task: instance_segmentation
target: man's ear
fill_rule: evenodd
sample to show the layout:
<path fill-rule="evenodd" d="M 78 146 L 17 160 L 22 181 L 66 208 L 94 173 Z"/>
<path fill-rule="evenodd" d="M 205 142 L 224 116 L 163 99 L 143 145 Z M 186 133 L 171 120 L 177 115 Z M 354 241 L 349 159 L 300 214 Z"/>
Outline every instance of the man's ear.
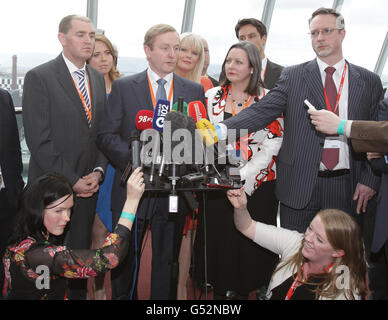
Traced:
<path fill-rule="evenodd" d="M 63 47 L 64 45 L 65 47 L 66 41 L 65 34 L 60 32 L 59 34 L 58 32 L 58 39 Z"/>
<path fill-rule="evenodd" d="M 145 45 L 143 46 L 144 50 L 144 51 L 148 60 L 150 57 L 151 48 L 149 46 Z"/>

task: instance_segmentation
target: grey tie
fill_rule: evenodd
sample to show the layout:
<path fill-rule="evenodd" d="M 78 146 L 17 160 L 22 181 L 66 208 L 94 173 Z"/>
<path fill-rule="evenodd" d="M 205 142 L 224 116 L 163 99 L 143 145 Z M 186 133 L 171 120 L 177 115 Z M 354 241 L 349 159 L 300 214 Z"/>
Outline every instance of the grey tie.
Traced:
<path fill-rule="evenodd" d="M 156 101 L 160 100 L 158 99 L 162 99 L 166 100 L 167 99 L 165 87 L 163 86 L 168 82 L 165 79 L 161 78 L 157 80 L 158 86 L 156 94 Z"/>

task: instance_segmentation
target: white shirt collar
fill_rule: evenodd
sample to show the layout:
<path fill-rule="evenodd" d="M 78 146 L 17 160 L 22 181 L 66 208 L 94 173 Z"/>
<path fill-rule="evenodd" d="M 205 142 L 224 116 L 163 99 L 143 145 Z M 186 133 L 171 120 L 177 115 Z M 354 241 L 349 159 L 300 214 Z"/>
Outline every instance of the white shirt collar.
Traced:
<path fill-rule="evenodd" d="M 64 59 L 66 65 L 68 69 L 72 76 L 73 76 L 73 73 L 78 70 L 83 70 L 86 72 L 86 61 L 84 65 L 81 69 L 80 69 L 76 66 L 65 56 L 63 52 L 62 51 L 62 55 Z"/>
<path fill-rule="evenodd" d="M 334 65 L 333 66 L 336 70 L 333 75 L 335 77 L 340 77 L 340 71 L 342 75 L 342 71 L 345 65 L 345 60 L 343 57 L 341 60 Z M 326 75 L 325 69 L 329 66 L 329 65 L 317 57 L 317 63 L 321 74 L 324 78 Z"/>
<path fill-rule="evenodd" d="M 160 79 L 160 76 L 157 74 L 149 67 L 147 70 L 147 73 L 149 77 L 151 82 L 154 86 L 155 83 L 157 86 L 157 80 Z M 172 72 L 163 77 L 167 82 L 167 84 L 168 86 L 171 82 L 173 77 L 173 73 Z"/>

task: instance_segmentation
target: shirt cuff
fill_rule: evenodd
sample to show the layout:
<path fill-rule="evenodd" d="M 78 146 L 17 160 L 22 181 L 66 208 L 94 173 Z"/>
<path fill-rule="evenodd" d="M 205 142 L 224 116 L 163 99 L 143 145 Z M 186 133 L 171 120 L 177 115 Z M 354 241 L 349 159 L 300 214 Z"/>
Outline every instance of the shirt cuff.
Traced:
<path fill-rule="evenodd" d="M 351 133 L 352 120 L 348 120 L 345 125 L 345 135 L 348 139 L 350 137 Z"/>
<path fill-rule="evenodd" d="M 217 125 L 219 128 L 220 129 L 215 131 L 217 131 L 218 139 L 220 141 L 226 140 L 227 138 L 227 129 L 226 125 L 222 123 L 218 123 Z"/>

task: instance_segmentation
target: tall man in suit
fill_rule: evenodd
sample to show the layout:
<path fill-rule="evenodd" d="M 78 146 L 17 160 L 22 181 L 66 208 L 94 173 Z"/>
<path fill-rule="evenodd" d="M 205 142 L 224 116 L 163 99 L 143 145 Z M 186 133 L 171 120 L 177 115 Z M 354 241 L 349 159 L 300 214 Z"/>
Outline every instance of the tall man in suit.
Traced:
<path fill-rule="evenodd" d="M 178 76 L 173 73 L 178 56 L 179 46 L 179 36 L 175 29 L 168 25 L 160 24 L 152 27 L 148 30 L 144 38 L 144 49 L 149 65 L 148 69 L 140 73 L 119 79 L 114 82 L 109 100 L 109 106 L 106 110 L 105 121 L 100 127 L 98 137 L 99 147 L 117 168 L 112 191 L 112 203 L 113 225 L 117 223 L 120 216 L 125 199 L 125 188 L 120 185 L 120 177 L 128 162 L 130 156 L 128 142 L 132 131 L 136 129 L 135 122 L 136 114 L 142 109 L 153 110 L 158 97 L 158 91 L 164 89 L 166 96 L 172 104 L 182 96 L 187 103 L 197 100 L 204 102 L 204 94 L 202 86 Z M 171 280 L 173 253 L 174 243 L 180 243 L 181 239 L 174 239 L 174 233 L 175 221 L 169 221 L 168 194 L 154 194 L 149 197 L 145 196 L 139 207 L 137 214 L 138 224 L 138 230 L 142 230 L 145 223 L 150 222 L 152 238 L 152 263 L 151 286 L 151 299 L 165 299 L 174 298 L 174 290 Z M 130 295 L 134 297 L 136 293 L 132 284 L 133 278 L 131 274 L 135 260 L 136 254 L 133 249 L 127 256 L 127 261 L 112 272 L 112 296 L 116 298 Z M 181 218 L 189 209 L 181 207 L 179 210 Z M 159 79 L 165 79 L 165 84 L 158 84 Z M 184 200 L 179 202 L 184 205 Z"/>
<path fill-rule="evenodd" d="M 235 27 L 236 37 L 241 41 L 248 41 L 256 45 L 259 50 L 262 61 L 262 71 L 261 78 L 264 84 L 264 88 L 271 89 L 273 88 L 280 77 L 283 67 L 269 60 L 265 55 L 265 46 L 267 39 L 267 29 L 265 25 L 260 21 L 254 18 L 248 18 L 239 20 Z"/>
<path fill-rule="evenodd" d="M 22 177 L 22 169 L 23 169 L 18 129 L 15 115 L 15 111 L 11 96 L 7 91 L 0 89 L 0 288 L 3 288 L 4 274 L 2 259 L 7 243 L 7 239 L 11 234 L 13 227 L 14 219 L 18 207 L 19 197 L 24 185 Z M 1 291 L 0 298 L 1 300 Z"/>
<path fill-rule="evenodd" d="M 96 146 L 97 124 L 103 116 L 106 102 L 105 83 L 99 72 L 88 66 L 86 62 L 93 52 L 95 40 L 95 29 L 90 19 L 82 16 L 73 15 L 63 18 L 59 25 L 59 31 L 58 38 L 63 48 L 63 52 L 56 58 L 29 71 L 25 76 L 23 99 L 23 119 L 27 144 L 31 153 L 28 178 L 32 180 L 44 173 L 50 171 L 58 172 L 66 176 L 72 185 L 76 195 L 70 227 L 66 236 L 66 243 L 70 248 L 85 249 L 90 248 L 91 229 L 94 217 L 97 193 L 106 163 L 106 159 Z M 76 293 L 76 297 L 71 293 L 69 297 L 82 298 L 86 297 L 84 287 L 86 283 L 82 282 L 80 290 L 70 290 Z M 81 284 L 77 279 L 71 286 Z"/>
<path fill-rule="evenodd" d="M 281 205 L 280 210 L 281 226 L 304 232 L 318 210 L 329 207 L 341 209 L 355 216 L 362 211 L 365 212 L 370 199 L 375 195 L 379 185 L 379 178 L 373 174 L 364 154 L 356 154 L 345 137 L 328 137 L 317 132 L 311 124 L 309 115 L 304 108 L 304 100 L 308 99 L 318 109 L 327 108 L 333 110 L 338 109 L 342 118 L 365 120 L 375 119 L 377 114 L 377 105 L 382 96 L 382 85 L 378 76 L 373 73 L 344 60 L 342 52 L 342 43 L 345 37 L 344 20 L 340 14 L 331 9 L 320 8 L 314 12 L 309 21 L 312 45 L 317 57 L 311 61 L 284 69 L 281 77 L 276 86 L 259 102 L 246 109 L 237 116 L 227 120 L 220 126 L 222 139 L 226 137 L 228 129 L 247 128 L 250 132 L 262 129 L 281 114 L 285 114 L 285 130 L 283 142 L 277 161 L 277 175 L 276 192 Z M 334 75 L 330 76 L 330 70 L 333 65 L 335 69 Z M 333 85 L 336 89 L 333 100 Z M 324 98 L 330 95 L 330 100 Z"/>

